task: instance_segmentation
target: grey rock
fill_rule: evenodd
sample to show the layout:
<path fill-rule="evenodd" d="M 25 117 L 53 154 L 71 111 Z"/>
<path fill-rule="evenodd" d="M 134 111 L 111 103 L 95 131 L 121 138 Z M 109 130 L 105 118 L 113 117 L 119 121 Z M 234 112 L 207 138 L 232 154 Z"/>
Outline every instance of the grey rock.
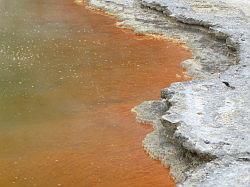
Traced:
<path fill-rule="evenodd" d="M 90 0 L 91 4 L 104 9 L 117 15 L 120 20 L 119 26 L 126 27 L 132 27 L 137 33 L 155 33 L 184 41 L 192 50 L 194 58 L 182 63 L 189 73 L 194 77 L 193 81 L 182 83 L 175 83 L 161 91 L 161 100 L 144 102 L 132 110 L 137 113 L 138 121 L 153 124 L 155 130 L 146 136 L 143 145 L 152 157 L 171 167 L 171 171 L 179 186 L 250 186 L 250 134 L 249 130 L 250 96 L 250 17 L 246 7 L 241 10 L 235 0 L 230 0 L 230 4 L 220 0 L 123 0 Z"/>
<path fill-rule="evenodd" d="M 194 172 L 189 174 L 186 181 L 180 185 L 178 186 L 200 186 L 204 187 L 215 186 L 239 187 L 243 187 L 250 186 L 250 178 L 249 174 L 250 170 L 250 163 L 239 159 L 240 160 L 236 160 L 233 158 L 226 158 L 221 159 L 217 159 L 206 164 L 199 168 Z"/>
<path fill-rule="evenodd" d="M 201 68 L 195 71 L 189 71 L 190 75 L 196 78 L 205 79 L 211 76 L 215 75 L 228 69 L 230 65 L 235 64 L 236 62 L 235 52 L 227 47 L 226 43 L 219 41 L 201 27 L 197 26 L 195 27 L 185 24 L 181 24 L 175 20 L 163 14 L 163 12 L 154 11 L 154 10 L 146 8 L 142 2 L 138 0 L 128 0 L 130 1 L 122 0 L 89 0 L 89 3 L 94 6 L 105 10 L 117 16 L 120 21 L 116 24 L 121 27 L 126 27 L 133 28 L 136 33 L 142 33 L 159 34 L 166 37 L 175 39 L 175 41 L 183 43 L 184 42 L 188 47 L 192 49 L 193 57 L 193 61 Z"/>
<path fill-rule="evenodd" d="M 178 127 L 174 135 L 181 141 L 183 146 L 187 149 L 203 155 L 209 155 L 212 157 L 221 157 L 225 155 L 234 155 L 250 152 L 250 147 L 249 143 L 250 139 L 249 118 L 250 95 L 249 90 L 249 69 L 243 68 L 241 73 L 234 73 L 234 77 L 221 75 L 221 78 L 210 79 L 206 81 L 194 81 L 174 84 L 169 88 L 162 91 L 163 98 L 168 97 L 168 101 L 173 106 L 168 110 L 168 114 L 163 115 L 162 119 L 174 123 L 178 123 Z M 166 96 L 170 93 L 173 97 Z"/>

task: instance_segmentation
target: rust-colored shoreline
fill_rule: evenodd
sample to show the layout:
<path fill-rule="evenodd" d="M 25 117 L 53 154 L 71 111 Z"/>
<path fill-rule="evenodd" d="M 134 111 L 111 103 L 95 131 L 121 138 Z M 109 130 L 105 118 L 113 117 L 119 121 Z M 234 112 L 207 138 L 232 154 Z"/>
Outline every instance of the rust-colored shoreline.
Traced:
<path fill-rule="evenodd" d="M 185 77 L 179 63 L 191 56 L 190 52 L 179 44 L 169 42 L 165 40 L 148 38 L 116 27 L 116 19 L 109 16 L 102 16 L 68 1 L 60 4 L 54 0 L 49 10 L 40 8 L 46 6 L 46 2 L 41 2 L 42 6 L 28 3 L 21 6 L 24 10 L 28 9 L 34 11 L 33 20 L 38 20 L 45 25 L 38 35 L 29 32 L 30 19 L 21 28 L 34 38 L 34 51 L 43 52 L 46 56 L 39 55 L 40 63 L 30 67 L 29 78 L 38 80 L 33 87 L 23 82 L 19 89 L 23 88 L 33 98 L 29 100 L 20 97 L 10 98 L 17 101 L 6 106 L 9 112 L 1 111 L 1 115 L 9 116 L 20 108 L 33 108 L 10 121 L 2 120 L 0 124 L 11 124 L 7 127 L 1 127 L 0 142 L 1 142 L 0 165 L 2 169 L 0 177 L 0 186 L 8 187 L 13 185 L 26 186 L 126 186 L 174 186 L 174 182 L 169 174 L 169 170 L 165 168 L 157 161 L 150 159 L 141 146 L 141 142 L 148 133 L 152 131 L 151 126 L 138 126 L 130 109 L 144 100 L 154 99 L 159 96 L 159 90 L 175 81 L 183 81 Z M 46 38 L 48 42 L 40 43 L 41 38 L 54 31 L 51 25 L 66 26 L 69 35 L 66 39 L 63 30 L 51 38 Z M 26 61 L 26 65 L 34 62 Z M 38 23 L 34 21 L 31 26 Z M 3 142 L 9 142 L 8 146 Z M 50 23 L 47 28 L 46 23 Z M 16 37 L 20 36 L 16 32 Z"/>
<path fill-rule="evenodd" d="M 191 54 L 188 59 L 192 57 L 192 52 L 186 45 L 182 40 L 175 39 L 173 38 L 169 38 L 165 36 L 158 33 L 153 33 L 155 34 L 149 33 L 137 33 L 133 28 L 128 25 L 120 27 L 122 26 L 118 24 L 117 25 L 119 18 L 117 18 L 117 15 L 111 13 L 100 8 L 99 8 L 89 5 L 85 0 L 81 5 L 86 7 L 89 10 L 99 15 L 106 16 L 112 19 L 115 19 L 115 23 L 114 26 L 118 28 L 122 31 L 127 34 L 131 34 L 136 36 L 135 40 L 155 40 L 162 41 L 179 45 L 180 47 L 185 49 Z M 180 82 L 191 80 L 193 78 L 188 75 L 183 67 L 179 66 L 182 70 L 182 75 L 176 74 L 178 78 L 182 77 L 182 80 L 178 80 L 179 83 Z M 145 128 L 150 128 L 150 132 L 146 133 L 148 134 L 154 131 L 154 130 L 151 123 L 150 122 L 140 121 L 140 120 L 136 122 L 136 123 Z M 170 176 L 171 180 L 167 185 L 169 187 L 175 186 L 175 180 L 170 174 L 170 169 L 168 165 L 164 164 L 163 165 L 167 170 Z M 147 154 L 152 160 L 150 153 L 146 150 L 144 150 L 145 154 Z M 137 115 L 135 111 L 131 111 L 134 113 L 135 119 Z M 157 158 L 156 162 L 160 162 Z M 157 98 L 150 98 L 153 99 L 159 99 Z M 184 61 L 180 61 L 181 64 Z M 172 81 L 174 82 L 172 83 L 177 82 L 177 81 Z M 144 147 L 143 144 L 142 147 Z M 135 107 L 131 108 L 132 109 Z"/>
<path fill-rule="evenodd" d="M 116 14 L 111 14 L 113 13 L 104 10 L 100 8 L 89 5 L 89 3 L 83 0 L 79 0 L 78 4 L 77 2 L 76 4 L 80 6 L 84 6 L 87 9 L 99 15 L 106 16 L 110 17 L 110 18 L 115 20 L 115 22 L 114 26 L 120 29 L 121 29 L 121 31 L 135 35 L 136 35 L 136 38 L 134 39 L 143 40 L 147 40 L 145 39 L 154 40 L 163 40 L 167 42 L 169 42 L 180 45 L 180 47 L 187 49 L 191 54 L 192 52 L 186 45 L 182 40 L 178 40 L 177 38 L 171 38 L 167 37 L 162 34 L 156 33 L 137 33 L 133 28 L 128 25 L 124 26 L 123 24 L 122 26 L 117 23 L 119 23 L 119 19 Z"/>

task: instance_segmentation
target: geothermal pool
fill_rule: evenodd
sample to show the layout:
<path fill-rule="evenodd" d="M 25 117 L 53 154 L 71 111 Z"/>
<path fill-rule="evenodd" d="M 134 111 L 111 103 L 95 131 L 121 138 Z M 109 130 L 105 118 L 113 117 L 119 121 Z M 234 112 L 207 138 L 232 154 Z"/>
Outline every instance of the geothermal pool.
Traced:
<path fill-rule="evenodd" d="M 139 36 L 128 30 L 120 29 L 115 26 L 115 18 L 91 11 L 84 6 L 80 6 L 72 0 L 0 0 L 0 7 L 0 169 L 0 187 L 21 186 L 25 187 L 34 186 L 44 187 L 63 186 L 69 187 L 114 186 L 174 186 L 174 182 L 169 174 L 169 170 L 163 167 L 160 162 L 150 159 L 142 147 L 141 143 L 146 134 L 152 130 L 150 126 L 137 124 L 133 115 L 130 111 L 134 106 L 144 101 L 159 98 L 160 89 L 175 81 L 183 81 L 185 77 L 179 63 L 191 56 L 190 52 L 179 44 L 146 36 Z"/>

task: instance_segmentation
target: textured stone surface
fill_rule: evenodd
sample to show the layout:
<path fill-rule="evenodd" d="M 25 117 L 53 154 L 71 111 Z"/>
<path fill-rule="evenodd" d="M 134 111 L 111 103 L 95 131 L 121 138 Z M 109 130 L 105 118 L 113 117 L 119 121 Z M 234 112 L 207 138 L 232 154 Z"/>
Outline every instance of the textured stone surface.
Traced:
<path fill-rule="evenodd" d="M 225 155 L 231 155 L 246 154 L 250 153 L 250 130 L 249 126 L 250 100 L 250 86 L 248 81 L 250 80 L 249 68 L 245 68 L 237 72 L 234 72 L 233 76 L 227 76 L 225 75 L 218 79 L 212 79 L 205 81 L 193 81 L 185 83 L 180 83 L 174 84 L 169 88 L 162 91 L 162 97 L 171 97 L 168 101 L 173 105 L 162 118 L 172 123 L 178 123 L 178 127 L 174 135 L 181 141 L 183 146 L 187 149 L 203 155 L 211 155 L 211 157 L 221 157 Z"/>
<path fill-rule="evenodd" d="M 177 22 L 171 18 L 167 17 L 163 14 L 146 8 L 142 8 L 140 1 L 130 0 L 89 0 L 90 4 L 94 6 L 105 10 L 117 16 L 120 21 L 116 24 L 122 27 L 129 27 L 134 29 L 138 33 L 142 33 L 159 34 L 164 36 L 168 38 L 173 38 L 177 41 L 181 42 L 185 42 L 188 47 L 192 49 L 193 56 L 188 73 L 194 77 L 199 78 L 206 78 L 212 74 L 216 74 L 220 72 L 225 71 L 228 67 L 236 62 L 234 54 L 227 48 L 226 44 L 216 40 L 210 35 L 201 27 L 191 27 L 186 24 L 181 24 Z"/>
<path fill-rule="evenodd" d="M 206 26 L 216 37 L 225 38 L 228 45 L 236 50 L 239 65 L 234 66 L 227 71 L 222 73 L 218 77 L 204 81 L 193 81 L 186 83 L 177 83 L 162 91 L 162 97 L 167 99 L 171 106 L 169 110 L 162 117 L 166 124 L 172 126 L 174 123 L 177 127 L 173 135 L 185 149 L 196 153 L 202 157 L 219 158 L 219 161 L 213 161 L 194 169 L 191 173 L 185 180 L 182 185 L 187 186 L 197 185 L 198 186 L 249 186 L 250 182 L 250 145 L 250 131 L 249 127 L 250 99 L 250 75 L 249 60 L 250 54 L 249 19 L 244 13 L 221 2 L 215 1 L 176 1 L 172 4 L 173 1 L 149 0 L 143 0 L 145 6 L 149 6 L 153 8 L 160 6 L 162 11 L 165 11 L 167 15 L 172 16 L 178 21 L 188 24 Z M 236 160 L 241 159 L 241 162 Z"/>
<path fill-rule="evenodd" d="M 250 170 L 250 163 L 240 160 L 236 160 L 233 158 L 228 158 L 224 159 L 217 159 L 204 165 L 196 170 L 195 172 L 191 173 L 187 176 L 188 180 L 187 180 L 182 184 L 178 186 L 197 186 L 208 187 L 213 186 L 242 187 L 246 187 L 250 186 L 250 178 L 249 174 Z"/>
<path fill-rule="evenodd" d="M 137 114 L 137 120 L 142 123 L 152 124 L 154 128 L 154 132 L 148 133 L 143 142 L 143 145 L 145 149 L 149 154 L 152 158 L 161 160 L 162 163 L 166 166 L 171 166 L 171 172 L 175 177 L 177 182 L 183 182 L 187 177 L 187 173 L 183 172 L 195 168 L 205 162 L 206 160 L 199 158 L 195 155 L 183 148 L 174 137 L 173 135 L 176 129 L 176 125 L 172 124 L 167 125 L 161 121 L 161 116 L 168 110 L 168 106 L 167 101 L 163 99 L 164 100 L 158 101 L 146 101 L 131 110 Z"/>
<path fill-rule="evenodd" d="M 145 138 L 143 145 L 153 158 L 159 159 L 165 164 L 171 166 L 172 172 L 180 186 L 250 186 L 250 134 L 249 130 L 250 96 L 250 32 L 249 3 L 244 0 L 228 0 L 229 4 L 220 0 L 132 0 L 128 1 L 122 0 L 118 1 L 112 0 L 90 0 L 93 4 L 116 14 L 121 21 L 120 25 L 132 27 L 138 32 L 158 33 L 168 37 L 177 38 L 185 42 L 192 49 L 194 58 L 183 63 L 191 75 L 202 79 L 183 83 L 175 83 L 162 91 L 162 100 L 158 101 L 145 102 L 133 109 L 140 121 L 154 124 L 155 131 L 151 133 Z M 241 7 L 244 2 L 247 6 Z"/>

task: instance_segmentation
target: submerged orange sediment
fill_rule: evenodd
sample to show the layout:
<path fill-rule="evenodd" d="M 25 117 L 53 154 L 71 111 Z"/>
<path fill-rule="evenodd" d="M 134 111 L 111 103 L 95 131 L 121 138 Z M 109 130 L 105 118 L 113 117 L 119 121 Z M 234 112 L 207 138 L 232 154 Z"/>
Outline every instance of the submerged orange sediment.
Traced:
<path fill-rule="evenodd" d="M 21 42 L 23 47 L 28 47 L 35 58 L 26 60 L 19 68 L 12 69 L 16 74 L 1 74 L 3 80 L 21 82 L 22 84 L 15 85 L 9 84 L 5 87 L 5 97 L 1 96 L 2 107 L 0 111 L 0 168 L 0 186 L 8 187 L 14 184 L 20 186 L 153 186 L 175 186 L 168 170 L 157 161 L 150 159 L 143 149 L 141 143 L 146 134 L 153 129 L 148 126 L 141 126 L 136 123 L 134 116 L 130 111 L 134 106 L 145 100 L 155 99 L 159 97 L 159 90 L 173 82 L 185 80 L 179 63 L 191 56 L 190 52 L 179 44 L 157 39 L 135 35 L 131 32 L 124 32 L 119 28 L 115 27 L 115 19 L 109 16 L 95 14 L 83 6 L 78 6 L 73 2 L 52 0 L 48 2 L 27 0 L 23 2 L 14 3 L 6 1 L 1 2 L 20 9 L 16 15 L 25 21 L 21 24 L 13 24 L 14 26 L 0 32 L 1 38 L 6 32 L 15 33 L 15 39 L 6 41 L 12 49 Z M 32 45 L 24 41 L 22 32 L 27 33 L 25 37 L 32 41 Z M 7 24 L 11 24 L 16 20 L 11 18 Z M 30 31 L 35 27 L 39 32 Z M 5 11 L 10 11 L 7 5 Z M 28 9 L 32 13 L 27 13 Z"/>

